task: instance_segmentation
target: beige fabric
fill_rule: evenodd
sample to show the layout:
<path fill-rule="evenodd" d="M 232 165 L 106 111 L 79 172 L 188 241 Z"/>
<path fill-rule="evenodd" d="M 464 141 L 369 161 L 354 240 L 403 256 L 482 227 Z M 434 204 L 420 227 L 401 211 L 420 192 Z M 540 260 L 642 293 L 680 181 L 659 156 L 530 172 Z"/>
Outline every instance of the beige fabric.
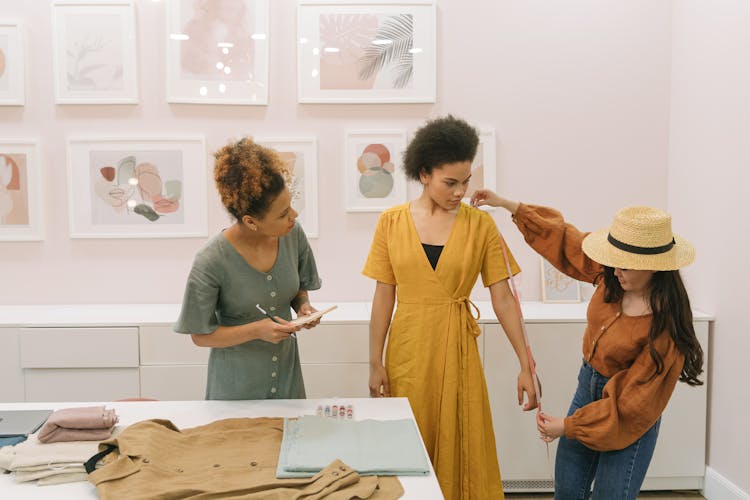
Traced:
<path fill-rule="evenodd" d="M 279 418 L 237 418 L 216 421 L 206 425 L 180 431 L 168 420 L 148 420 L 131 425 L 117 437 L 101 443 L 99 447 L 102 452 L 110 445 L 118 447 L 102 460 L 102 466 L 90 474 L 89 479 L 96 487 L 101 500 L 126 498 L 134 500 L 147 498 L 204 500 L 221 498 L 285 500 L 331 498 L 338 499 L 369 498 L 386 500 L 399 498 L 404 492 L 397 478 L 375 478 L 375 485 L 369 478 L 360 478 L 358 474 L 340 461 L 336 461 L 312 478 L 276 479 L 276 470 L 283 431 L 283 420 Z"/>
<path fill-rule="evenodd" d="M 83 463 L 97 452 L 98 443 L 90 441 L 75 442 L 41 443 L 36 434 L 31 434 L 25 442 L 10 446 L 0 448 L 0 471 L 5 470 L 14 473 L 14 481 L 19 482 L 26 482 L 39 480 L 39 484 L 55 484 L 78 481 L 86 481 L 87 477 Z"/>

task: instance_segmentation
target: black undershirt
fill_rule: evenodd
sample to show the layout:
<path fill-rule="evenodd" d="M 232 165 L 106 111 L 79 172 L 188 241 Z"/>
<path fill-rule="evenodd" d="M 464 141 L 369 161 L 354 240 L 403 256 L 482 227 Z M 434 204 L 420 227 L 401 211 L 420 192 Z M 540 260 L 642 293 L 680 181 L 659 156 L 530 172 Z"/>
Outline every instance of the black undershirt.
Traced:
<path fill-rule="evenodd" d="M 444 246 L 442 245 L 431 245 L 422 243 L 423 248 L 433 269 L 436 269 L 437 264 Z"/>

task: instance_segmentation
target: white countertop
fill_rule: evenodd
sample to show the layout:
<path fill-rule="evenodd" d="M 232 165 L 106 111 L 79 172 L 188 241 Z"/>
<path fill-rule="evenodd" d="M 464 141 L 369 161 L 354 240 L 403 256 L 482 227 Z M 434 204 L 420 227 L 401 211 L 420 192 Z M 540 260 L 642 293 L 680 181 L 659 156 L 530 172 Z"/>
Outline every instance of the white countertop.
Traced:
<path fill-rule="evenodd" d="M 0 306 L 0 327 L 54 327 L 77 326 L 129 326 L 172 325 L 176 320 L 180 311 L 180 304 L 79 304 L 77 305 L 18 305 Z M 586 322 L 586 314 L 587 302 L 571 303 L 546 303 L 529 301 L 522 303 L 522 312 L 526 321 L 530 323 L 563 322 Z M 370 302 L 314 302 L 314 306 L 320 310 L 337 304 L 337 308 L 323 317 L 322 323 L 339 324 L 369 322 L 370 314 Z M 497 322 L 490 302 L 475 302 L 480 311 L 480 323 Z M 698 321 L 714 321 L 713 316 L 694 310 L 694 319 Z"/>
<path fill-rule="evenodd" d="M 127 402 L 99 403 L 0 403 L 0 410 L 27 409 L 56 409 L 83 406 L 105 405 L 115 409 L 120 418 L 119 425 L 127 425 L 143 420 L 156 418 L 169 419 L 179 428 L 188 428 L 226 418 L 245 417 L 295 417 L 306 414 L 315 414 L 318 405 L 351 404 L 354 410 L 354 420 L 370 418 L 385 420 L 414 418 L 407 398 L 341 398 L 332 399 L 233 401 Z M 0 475 L 0 498 L 18 500 L 37 499 L 52 499 L 57 500 L 97 498 L 95 487 L 89 482 L 80 482 L 49 486 L 38 486 L 34 483 L 16 483 L 10 475 Z M 443 498 L 432 465 L 430 475 L 425 477 L 399 477 L 406 494 L 401 498 L 416 500 Z"/>

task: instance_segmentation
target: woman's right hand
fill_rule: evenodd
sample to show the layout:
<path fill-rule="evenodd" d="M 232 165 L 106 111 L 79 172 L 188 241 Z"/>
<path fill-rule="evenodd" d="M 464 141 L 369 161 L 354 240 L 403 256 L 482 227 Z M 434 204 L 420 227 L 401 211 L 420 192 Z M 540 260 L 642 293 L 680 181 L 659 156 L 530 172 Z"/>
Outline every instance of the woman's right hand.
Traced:
<path fill-rule="evenodd" d="M 297 332 L 301 327 L 301 325 L 295 325 L 290 323 L 279 317 L 275 317 L 276 322 L 270 319 L 264 319 L 257 322 L 259 330 L 258 331 L 258 339 L 266 341 L 275 344 L 277 344 L 289 338 L 291 334 Z"/>
<path fill-rule="evenodd" d="M 385 368 L 382 364 L 373 368 L 372 365 L 370 369 L 369 385 L 370 397 L 390 397 L 390 388 L 389 379 Z"/>
<path fill-rule="evenodd" d="M 477 207 L 486 205 L 494 207 L 502 207 L 514 214 L 518 206 L 518 203 L 499 196 L 494 192 L 488 189 L 478 189 L 473 194 L 471 198 L 471 205 Z"/>

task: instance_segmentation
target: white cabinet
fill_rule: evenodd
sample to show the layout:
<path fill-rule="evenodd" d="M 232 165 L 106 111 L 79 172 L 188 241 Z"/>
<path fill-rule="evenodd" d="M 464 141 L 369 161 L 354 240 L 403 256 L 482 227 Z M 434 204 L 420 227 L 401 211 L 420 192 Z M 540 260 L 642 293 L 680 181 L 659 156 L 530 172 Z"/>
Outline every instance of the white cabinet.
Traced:
<path fill-rule="evenodd" d="M 19 328 L 0 328 L 0 402 L 20 402 L 25 400 L 24 389 L 24 380 L 23 371 L 20 364 L 19 349 Z"/>
<path fill-rule="evenodd" d="M 297 335 L 306 393 L 308 398 L 356 397 L 368 397 L 369 359 L 369 328 L 367 322 L 344 324 L 321 324 L 310 330 L 301 330 Z"/>
<path fill-rule="evenodd" d="M 135 397 L 140 394 L 138 342 L 138 328 L 118 328 L 21 328 L 19 332 L 19 349 L 18 356 L 23 373 L 25 401 L 103 401 Z"/>
<path fill-rule="evenodd" d="M 122 305 L 0 307 L 0 402 L 35 401 L 101 401 L 140 397 L 164 400 L 204 400 L 209 349 L 195 346 L 190 336 L 172 332 L 172 325 L 179 312 L 179 305 Z M 548 460 L 546 445 L 538 439 L 533 412 L 524 413 L 518 406 L 516 393 L 517 361 L 502 330 L 495 320 L 489 303 L 477 303 L 482 313 L 482 334 L 478 339 L 486 376 L 505 491 L 551 491 L 556 444 L 552 443 Z M 326 316 L 318 327 L 297 333 L 307 397 L 313 398 L 367 397 L 369 370 L 369 314 L 366 303 L 339 303 L 339 308 Z M 523 303 L 523 311 L 543 387 L 544 410 L 553 415 L 565 415 L 574 390 L 581 361 L 581 342 L 585 325 L 586 304 L 559 304 Z M 643 488 L 650 489 L 701 489 L 705 470 L 706 386 L 690 387 L 680 382 L 663 416 L 658 444 Z M 700 314 L 694 325 L 708 361 L 708 317 Z"/>
<path fill-rule="evenodd" d="M 485 328 L 484 361 L 503 483 L 506 491 L 511 492 L 552 490 L 556 441 L 549 446 L 549 460 L 546 445 L 539 440 L 535 422 L 535 412 L 522 412 L 517 406 L 515 392 L 518 365 L 515 355 L 498 324 L 486 324 Z M 692 387 L 679 383 L 664 413 L 656 449 L 644 483 L 643 489 L 698 489 L 702 487 L 705 467 L 705 438 L 707 398 L 706 386 Z M 557 416 L 565 416 L 577 384 L 577 375 L 582 362 L 581 344 L 585 323 L 579 322 L 526 323 L 542 386 L 544 412 Z M 694 322 L 698 338 L 708 360 L 708 322 Z"/>

